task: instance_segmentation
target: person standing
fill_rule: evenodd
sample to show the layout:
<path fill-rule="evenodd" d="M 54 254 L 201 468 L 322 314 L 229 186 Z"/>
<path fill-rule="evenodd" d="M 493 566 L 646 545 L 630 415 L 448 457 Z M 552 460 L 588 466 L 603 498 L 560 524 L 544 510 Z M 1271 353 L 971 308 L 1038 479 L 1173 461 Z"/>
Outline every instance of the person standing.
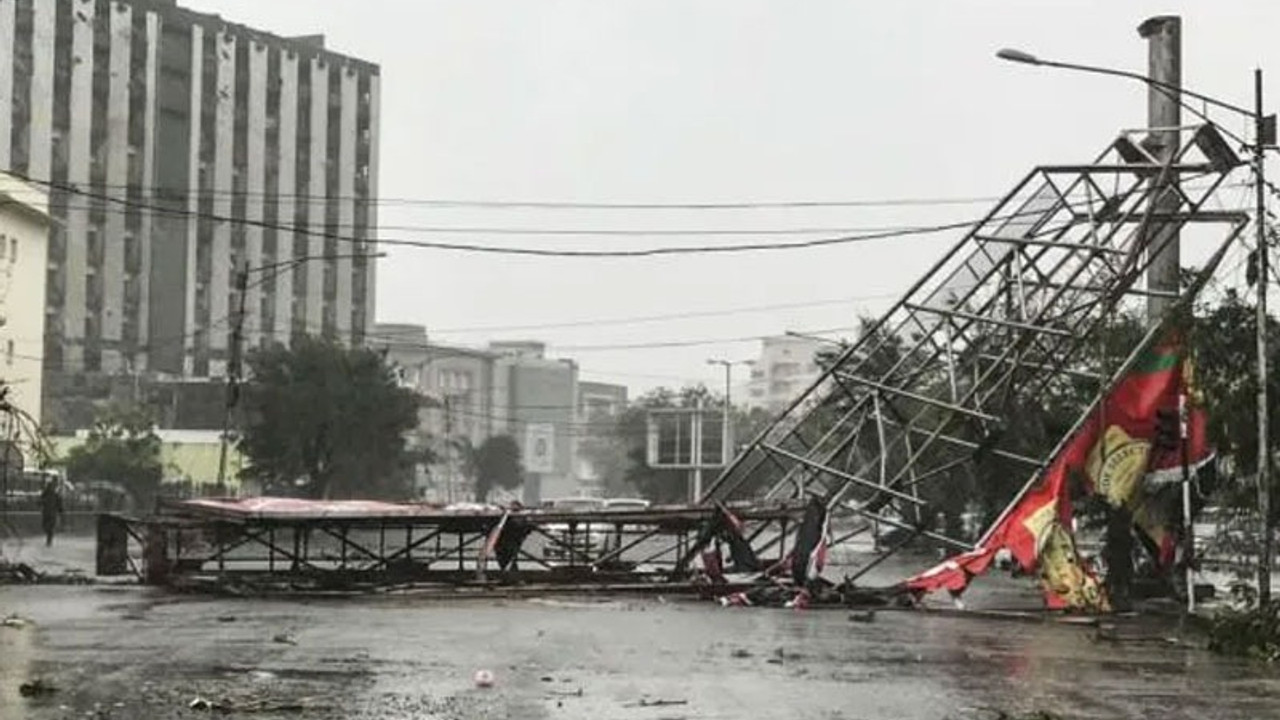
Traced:
<path fill-rule="evenodd" d="M 46 481 L 45 486 L 41 494 L 41 507 L 42 525 L 46 538 L 46 546 L 51 546 L 54 534 L 59 520 L 63 515 L 63 508 L 61 495 L 58 489 L 56 480 L 52 478 Z"/>

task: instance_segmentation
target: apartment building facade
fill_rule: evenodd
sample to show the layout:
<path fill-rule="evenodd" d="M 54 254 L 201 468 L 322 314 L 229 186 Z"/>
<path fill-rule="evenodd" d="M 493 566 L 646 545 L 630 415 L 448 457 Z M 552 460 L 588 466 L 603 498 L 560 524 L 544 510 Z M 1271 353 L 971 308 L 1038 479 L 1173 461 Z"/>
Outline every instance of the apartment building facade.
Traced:
<path fill-rule="evenodd" d="M 374 263 L 369 257 L 376 234 L 379 102 L 379 67 L 325 49 L 323 37 L 284 38 L 179 6 L 172 0 L 0 0 L 0 52 L 12 55 L 0 64 L 0 168 L 48 189 L 53 225 L 49 235 L 45 334 L 46 406 L 58 416 L 57 399 L 84 386 L 84 376 L 147 372 L 186 377 L 218 377 L 226 371 L 238 298 L 236 275 L 247 270 L 243 323 L 245 346 L 288 341 L 298 334 L 320 334 L 359 344 L 373 320 Z"/>

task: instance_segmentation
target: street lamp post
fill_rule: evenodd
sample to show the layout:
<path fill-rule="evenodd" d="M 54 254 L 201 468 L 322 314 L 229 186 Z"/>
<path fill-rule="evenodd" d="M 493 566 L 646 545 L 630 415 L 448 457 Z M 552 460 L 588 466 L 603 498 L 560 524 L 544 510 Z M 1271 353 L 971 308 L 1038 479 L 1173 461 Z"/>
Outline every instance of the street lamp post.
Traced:
<path fill-rule="evenodd" d="M 725 397 L 722 420 L 722 457 L 725 463 L 731 461 L 733 454 L 734 433 L 732 429 L 731 402 L 732 365 L 739 364 L 745 361 L 732 361 L 720 359 L 708 359 L 706 363 L 710 365 L 723 367 L 725 372 Z"/>
<path fill-rule="evenodd" d="M 250 273 L 265 273 L 260 282 L 307 261 L 355 258 L 373 259 L 385 257 L 385 253 L 358 253 L 346 255 L 330 254 L 298 257 L 253 268 L 246 263 L 236 271 L 235 286 L 237 293 L 237 306 L 231 318 L 232 325 L 226 381 L 226 392 L 220 440 L 218 472 L 216 489 L 219 495 L 225 495 L 229 438 L 232 413 L 238 403 L 242 369 L 242 350 L 246 309 L 246 299 Z"/>
<path fill-rule="evenodd" d="M 1010 62 L 1120 77 L 1140 82 L 1151 87 L 1197 99 L 1206 104 L 1236 113 L 1254 121 L 1254 139 L 1250 147 L 1255 178 L 1255 227 L 1257 251 L 1258 277 L 1256 296 L 1257 430 L 1258 447 L 1257 500 L 1262 535 L 1258 568 L 1259 600 L 1264 604 L 1270 601 L 1272 542 L 1270 516 L 1270 478 L 1269 425 L 1267 389 L 1267 277 L 1269 261 L 1264 223 L 1265 211 L 1265 150 L 1275 143 L 1275 115 L 1265 115 L 1263 108 L 1262 73 L 1260 68 L 1254 71 L 1254 109 L 1250 110 L 1130 71 L 1046 60 L 1021 50 L 1003 49 L 996 53 L 997 57 Z M 1185 519 L 1190 529 L 1190 517 Z"/>

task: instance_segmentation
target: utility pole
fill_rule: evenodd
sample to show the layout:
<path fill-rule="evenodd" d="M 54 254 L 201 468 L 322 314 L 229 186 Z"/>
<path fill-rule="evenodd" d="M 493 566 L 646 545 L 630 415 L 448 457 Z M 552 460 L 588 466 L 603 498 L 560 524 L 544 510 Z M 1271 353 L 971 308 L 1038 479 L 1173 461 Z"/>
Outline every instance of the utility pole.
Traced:
<path fill-rule="evenodd" d="M 690 504 L 696 504 L 701 500 L 702 492 L 702 466 L 703 462 L 702 451 L 702 419 L 703 401 L 700 394 L 695 402 L 695 411 L 692 417 L 691 428 L 691 443 L 693 458 L 691 497 Z"/>
<path fill-rule="evenodd" d="M 1257 482 L 1259 521 L 1262 535 L 1258 570 L 1259 600 L 1264 606 L 1271 598 L 1272 529 L 1270 519 L 1270 468 L 1268 400 L 1267 344 L 1267 292 L 1269 284 L 1269 249 L 1267 245 L 1265 227 L 1265 151 L 1267 143 L 1275 143 L 1275 118 L 1263 115 L 1262 69 L 1255 69 L 1255 107 L 1254 111 L 1255 131 L 1253 158 L 1255 176 L 1255 226 L 1258 273 L 1257 290 L 1257 326 L 1256 331 L 1258 376 L 1257 397 L 1258 457 Z"/>
<path fill-rule="evenodd" d="M 1181 93 L 1168 88 L 1181 88 L 1181 19 L 1176 16 L 1157 16 L 1144 21 L 1138 28 L 1139 35 L 1148 41 L 1148 74 L 1152 83 L 1148 84 L 1148 147 L 1160 163 L 1169 163 L 1180 151 Z M 1167 224 L 1156 223 L 1147 240 L 1148 261 L 1147 282 L 1148 290 L 1175 293 L 1179 290 L 1180 255 L 1180 235 L 1177 225 L 1171 222 Z M 1168 214 L 1177 213 L 1181 205 L 1181 197 L 1177 191 L 1178 179 L 1177 174 L 1169 174 L 1156 190 L 1152 204 L 1155 212 Z M 1162 321 L 1165 310 L 1173 303 L 1172 298 L 1152 295 L 1147 302 L 1149 327 Z"/>
<path fill-rule="evenodd" d="M 226 396 L 223 416 L 217 484 L 217 491 L 220 496 L 226 496 L 226 474 L 229 437 L 232 412 L 238 403 L 243 339 L 243 326 L 245 321 L 249 268 L 245 265 L 237 270 L 235 285 L 237 292 L 237 305 L 233 317 L 226 380 Z"/>

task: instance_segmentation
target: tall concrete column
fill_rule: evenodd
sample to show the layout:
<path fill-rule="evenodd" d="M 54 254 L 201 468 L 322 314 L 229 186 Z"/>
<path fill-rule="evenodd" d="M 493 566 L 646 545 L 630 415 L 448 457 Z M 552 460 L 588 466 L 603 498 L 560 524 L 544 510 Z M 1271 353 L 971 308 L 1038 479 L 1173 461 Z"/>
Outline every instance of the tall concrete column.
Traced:
<path fill-rule="evenodd" d="M 1148 41 L 1149 66 L 1148 75 L 1152 81 L 1181 88 L 1181 18 L 1176 16 L 1156 16 L 1146 20 L 1138 28 L 1139 35 Z M 1148 109 L 1148 126 L 1153 129 L 1145 143 L 1159 161 L 1164 162 L 1177 155 L 1180 149 L 1179 132 L 1170 129 L 1181 125 L 1180 93 L 1154 86 L 1149 86 Z M 1174 228 L 1157 225 L 1149 239 L 1149 252 L 1155 252 L 1148 269 L 1147 284 L 1149 290 L 1177 291 L 1180 265 L 1180 233 Z M 1178 212 L 1182 201 L 1176 190 L 1178 179 L 1175 175 L 1170 177 L 1155 202 L 1155 212 Z M 1166 298 L 1150 297 L 1148 301 L 1148 324 L 1157 323 L 1172 301 Z"/>

